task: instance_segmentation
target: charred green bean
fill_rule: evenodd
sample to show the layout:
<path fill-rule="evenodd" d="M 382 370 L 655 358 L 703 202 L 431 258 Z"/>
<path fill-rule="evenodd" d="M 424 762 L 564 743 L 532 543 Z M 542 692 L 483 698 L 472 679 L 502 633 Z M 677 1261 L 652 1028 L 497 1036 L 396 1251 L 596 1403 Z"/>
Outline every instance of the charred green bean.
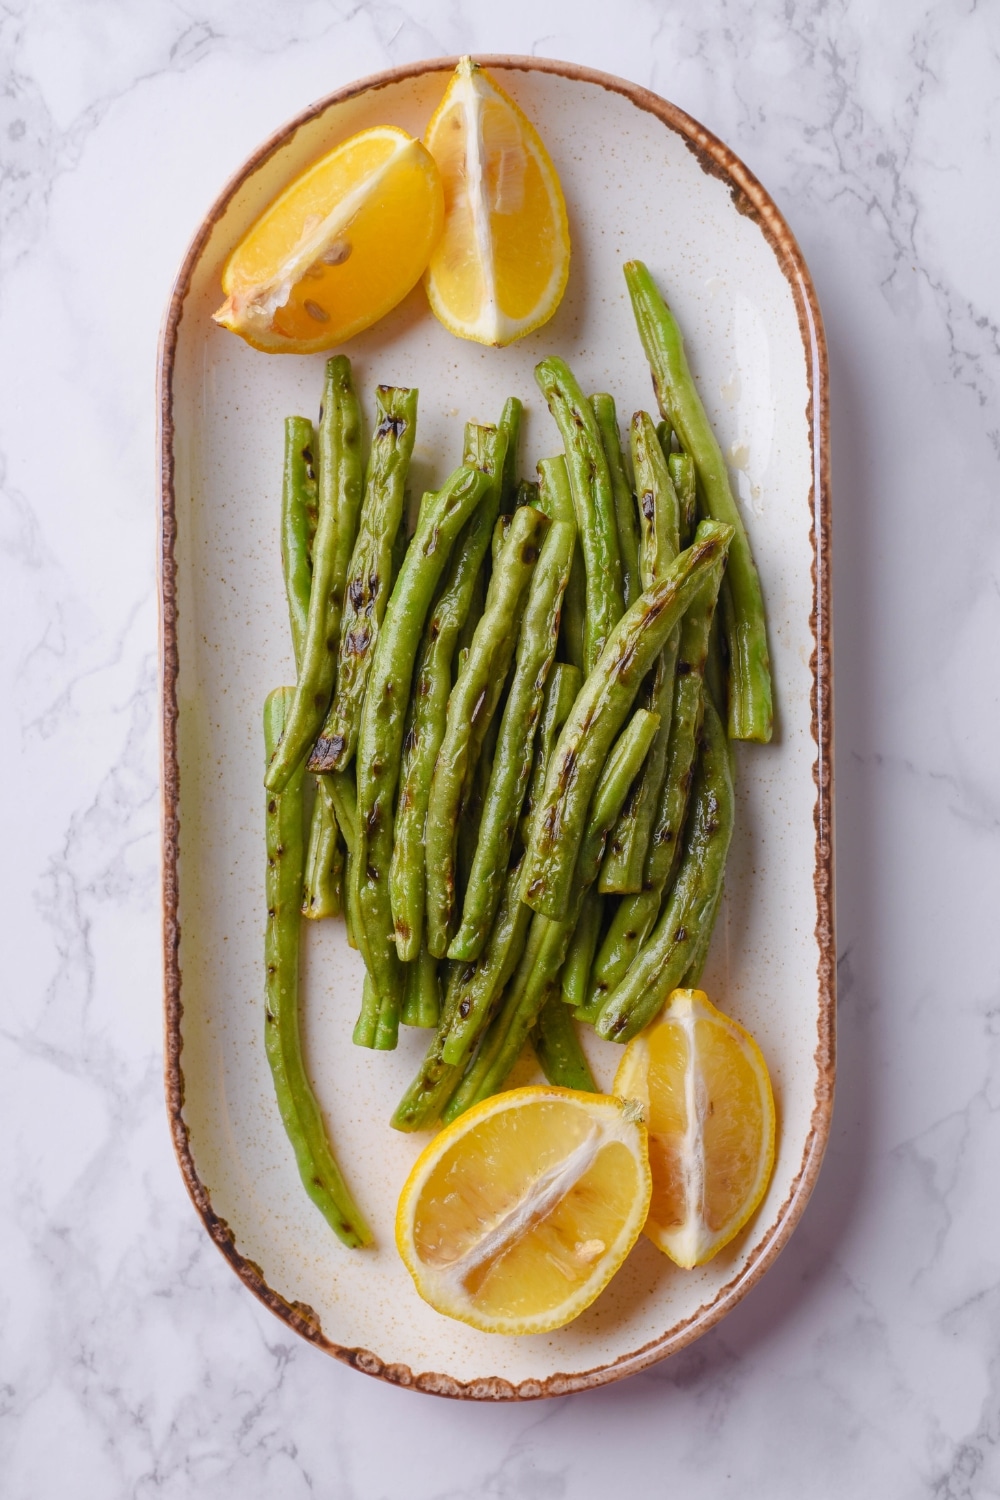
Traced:
<path fill-rule="evenodd" d="M 597 666 L 584 685 L 563 729 L 547 775 L 545 792 L 535 818 L 525 862 L 523 899 L 536 910 L 555 919 L 565 914 L 577 857 L 586 826 L 587 810 L 611 744 L 632 706 L 642 681 L 711 570 L 722 564 L 733 531 L 717 522 L 701 522 L 692 547 L 680 555 L 661 581 L 643 593 L 614 629 Z"/>
<path fill-rule="evenodd" d="M 299 1012 L 299 968 L 300 912 L 303 870 L 303 767 L 300 760 L 282 792 L 269 792 L 266 801 L 266 880 L 267 920 L 265 940 L 265 1048 L 282 1122 L 293 1149 L 303 1186 L 339 1238 L 347 1245 L 355 1248 L 371 1242 L 371 1235 L 351 1195 L 333 1155 L 302 1057 Z M 267 696 L 264 712 L 265 760 L 270 761 L 295 700 L 292 688 L 279 688 Z"/>
<path fill-rule="evenodd" d="M 361 708 L 374 650 L 392 587 L 393 549 L 403 515 L 406 481 L 416 433 L 418 391 L 412 388 L 381 386 L 376 388 L 376 418 L 357 533 L 349 564 L 340 623 L 339 648 L 334 696 L 308 765 L 314 771 L 343 770 L 350 762 L 356 750 Z"/>
<path fill-rule="evenodd" d="M 688 366 L 681 332 L 646 266 L 634 260 L 623 267 L 640 337 L 652 370 L 654 387 L 660 407 L 675 427 L 683 447 L 694 461 L 702 503 L 710 516 L 732 528 L 733 536 L 727 568 L 727 588 L 721 603 L 730 659 L 729 733 L 732 738 L 770 741 L 773 721 L 772 688 L 763 598 L 759 578 L 743 521 L 731 489 L 727 466 Z"/>
<path fill-rule="evenodd" d="M 351 379 L 350 362 L 343 356 L 335 356 L 327 362 L 323 404 L 318 432 L 318 512 L 312 551 L 312 573 L 306 629 L 294 700 L 281 740 L 265 775 L 265 786 L 272 791 L 281 791 L 317 736 L 330 701 L 335 674 L 341 612 L 347 570 L 354 539 L 361 496 L 362 475 L 360 410 Z"/>

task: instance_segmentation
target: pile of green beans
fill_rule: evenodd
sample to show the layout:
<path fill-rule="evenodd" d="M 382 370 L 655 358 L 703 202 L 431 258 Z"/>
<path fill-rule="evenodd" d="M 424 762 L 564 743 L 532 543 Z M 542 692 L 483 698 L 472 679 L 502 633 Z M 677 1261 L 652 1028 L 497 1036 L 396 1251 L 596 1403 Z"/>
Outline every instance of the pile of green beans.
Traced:
<path fill-rule="evenodd" d="M 719 909 L 735 812 L 730 738 L 770 738 L 771 684 L 761 590 L 749 543 L 674 320 L 645 266 L 630 261 L 624 272 L 661 412 L 633 414 L 624 446 L 612 396 L 587 396 L 564 360 L 544 358 L 535 373 L 564 447 L 524 478 L 520 465 L 521 402 L 511 397 L 494 423 L 468 423 L 459 468 L 413 512 L 405 493 L 417 426 L 417 390 L 379 386 L 368 464 L 362 460 L 360 410 L 345 357 L 329 360 L 319 429 L 300 417 L 287 420 L 281 546 L 297 681 L 268 712 L 269 849 L 282 851 L 269 867 L 268 1013 L 287 1019 L 297 983 L 298 919 L 340 915 L 367 971 L 353 1041 L 376 1051 L 397 1047 L 400 1025 L 431 1031 L 425 1057 L 391 1120 L 399 1131 L 428 1130 L 502 1088 L 527 1045 L 551 1082 L 584 1091 L 596 1088 L 577 1026 L 590 1022 L 601 1039 L 625 1042 L 653 1019 L 676 985 L 698 982 Z M 273 1062 L 280 1105 L 304 1175 L 313 1162 L 315 1199 L 347 1243 L 362 1243 L 366 1233 L 307 1106 L 301 1053 L 286 1023 L 284 1053 Z M 303 808 L 314 779 L 313 809 L 304 853 Z"/>

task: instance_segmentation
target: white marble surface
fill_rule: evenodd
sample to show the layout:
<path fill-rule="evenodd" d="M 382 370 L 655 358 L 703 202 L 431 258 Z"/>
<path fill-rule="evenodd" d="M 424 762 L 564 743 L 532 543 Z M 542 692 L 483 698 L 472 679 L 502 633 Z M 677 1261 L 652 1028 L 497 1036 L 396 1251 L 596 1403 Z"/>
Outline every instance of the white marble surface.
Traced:
<path fill-rule="evenodd" d="M 1000 1255 L 995 1163 L 1000 1149 L 1000 997 L 996 639 L 1000 628 L 1000 296 L 997 261 L 1000 160 L 1000 6 L 987 0 L 701 0 L 512 0 L 495 10 L 469 0 L 269 0 L 9 0 L 0 13 L 0 556 L 5 984 L 0 1019 L 0 1486 L 5 1500 L 142 1497 L 572 1500 L 626 1492 L 810 1500 L 843 1495 L 958 1500 L 1000 1495 Z M 162 1105 L 159 966 L 153 363 L 161 308 L 187 239 L 220 185 L 262 137 L 305 103 L 356 76 L 413 58 L 464 50 L 534 52 L 614 70 L 672 98 L 730 142 L 771 190 L 801 240 L 825 311 L 832 366 L 836 552 L 840 1010 L 840 1088 L 831 1147 L 813 1203 L 777 1267 L 721 1327 L 677 1359 L 618 1387 L 549 1403 L 495 1409 L 433 1401 L 365 1380 L 294 1339 L 240 1287 L 196 1221 L 172 1157 Z"/>

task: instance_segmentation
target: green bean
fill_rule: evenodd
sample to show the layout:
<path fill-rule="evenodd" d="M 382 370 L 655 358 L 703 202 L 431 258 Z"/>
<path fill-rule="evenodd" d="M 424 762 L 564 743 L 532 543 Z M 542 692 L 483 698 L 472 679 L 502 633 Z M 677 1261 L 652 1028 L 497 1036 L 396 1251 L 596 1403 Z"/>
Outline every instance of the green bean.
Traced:
<path fill-rule="evenodd" d="M 673 451 L 672 445 L 673 441 L 673 428 L 668 420 L 662 419 L 656 426 L 657 437 L 664 454 L 669 460 Z"/>
<path fill-rule="evenodd" d="M 456 843 L 463 788 L 475 764 L 475 752 L 488 725 L 508 670 L 516 637 L 516 626 L 539 554 L 540 540 L 549 523 L 541 512 L 525 506 L 514 513 L 506 543 L 490 583 L 485 611 L 473 638 L 469 658 L 449 697 L 445 730 L 433 772 L 425 822 L 426 946 L 439 958 L 446 954 L 456 901 Z"/>
<path fill-rule="evenodd" d="M 639 564 L 636 501 L 624 462 L 616 409 L 613 398 L 607 394 L 595 394 L 590 398 L 599 429 L 612 483 L 622 574 L 624 607 L 629 608 L 642 589 Z"/>
<path fill-rule="evenodd" d="M 519 869 L 516 865 L 507 875 L 497 916 L 485 947 L 473 965 L 456 965 L 457 976 L 456 1004 L 442 1054 L 447 1063 L 464 1066 L 484 1030 L 495 1003 L 522 956 L 532 915 L 519 897 Z"/>
<path fill-rule="evenodd" d="M 570 942 L 561 977 L 562 1001 L 575 1008 L 582 1006 L 586 1001 L 591 968 L 599 939 L 603 915 L 603 903 L 597 889 L 593 887 L 586 894 L 578 922 Z"/>
<path fill-rule="evenodd" d="M 522 897 L 533 909 L 556 919 L 565 914 L 576 860 L 585 828 L 587 808 L 611 744 L 633 704 L 642 681 L 710 571 L 723 562 L 732 529 L 709 521 L 700 523 L 693 546 L 679 556 L 661 581 L 643 593 L 614 629 L 597 666 L 584 685 L 565 724 L 548 771 L 545 792 L 534 821 L 526 858 Z"/>
<path fill-rule="evenodd" d="M 359 921 L 351 878 L 352 862 L 356 845 L 357 803 L 353 769 L 348 772 L 327 773 L 321 780 L 332 802 L 336 818 L 346 847 L 345 870 L 343 882 L 343 903 L 346 932 L 349 945 L 353 950 L 358 948 L 356 931 Z"/>
<path fill-rule="evenodd" d="M 671 452 L 668 457 L 668 468 L 678 497 L 680 508 L 680 525 L 681 545 L 688 545 L 697 523 L 697 496 L 696 473 L 694 463 L 690 455 L 683 452 Z"/>
<path fill-rule="evenodd" d="M 573 561 L 563 603 L 562 638 L 565 653 L 570 663 L 579 671 L 583 671 L 586 612 L 586 573 L 578 529 Z M 553 520 L 576 522 L 565 455 L 539 461 L 537 468 L 539 475 L 539 507 Z"/>
<path fill-rule="evenodd" d="M 310 551 L 317 506 L 317 489 L 313 451 L 315 436 L 311 422 L 303 417 L 286 418 L 281 524 L 281 556 L 296 667 L 300 670 L 307 625 L 312 571 Z M 313 806 L 305 868 L 303 915 L 313 920 L 339 914 L 342 907 L 343 863 L 334 811 L 318 788 Z"/>
<path fill-rule="evenodd" d="M 576 1012 L 577 1019 L 595 1021 L 607 994 L 621 981 L 655 923 L 679 855 L 680 837 L 686 814 L 702 715 L 703 683 L 708 639 L 716 612 L 719 576 L 716 570 L 691 606 L 682 622 L 666 773 L 644 870 L 644 890 L 623 899 L 613 917 L 592 969 L 590 992 L 585 1010 Z"/>
<path fill-rule="evenodd" d="M 595 1026 L 599 1036 L 626 1043 L 653 1019 L 698 954 L 706 925 L 715 919 L 733 827 L 734 801 L 726 733 L 710 701 L 705 701 L 702 750 L 696 774 L 682 860 L 676 883 L 655 929 L 618 986 L 608 995 Z"/>
<path fill-rule="evenodd" d="M 466 655 L 476 628 L 482 616 L 485 605 L 486 589 L 488 578 L 489 564 L 479 569 L 474 579 L 465 618 L 458 632 L 457 643 L 459 651 L 465 650 Z M 484 559 L 488 554 L 488 550 L 484 555 Z"/>
<path fill-rule="evenodd" d="M 312 570 L 310 555 L 317 503 L 317 489 L 314 454 L 315 436 L 312 424 L 306 417 L 286 417 L 284 433 L 284 460 L 281 521 L 281 554 L 296 670 L 300 671 L 307 626 Z"/>
<path fill-rule="evenodd" d="M 448 574 L 428 620 L 405 732 L 404 748 L 389 878 L 395 940 L 401 960 L 415 960 L 423 939 L 425 900 L 424 832 L 428 799 L 435 762 L 444 735 L 448 699 L 452 689 L 452 663 L 464 626 L 474 612 L 477 589 L 481 588 L 484 561 L 497 518 L 500 496 L 496 478 L 501 449 L 495 428 L 467 428 L 465 452 L 473 467 L 481 469 L 488 481 L 486 492 L 456 543 Z"/>
<path fill-rule="evenodd" d="M 417 959 L 406 966 L 406 988 L 400 1020 L 405 1025 L 418 1028 L 436 1028 L 440 1018 L 440 984 L 437 960 L 422 947 Z"/>
<path fill-rule="evenodd" d="M 551 1085 L 589 1092 L 599 1092 L 582 1049 L 572 1017 L 556 990 L 552 988 L 530 1033 L 531 1042 L 547 1080 Z"/>
<path fill-rule="evenodd" d="M 543 795 L 549 760 L 558 735 L 570 712 L 580 688 L 581 674 L 576 667 L 564 662 L 556 662 L 553 666 L 546 688 L 538 731 L 532 769 L 520 825 L 521 841 L 526 847 L 530 838 L 531 822 L 535 808 Z"/>
<path fill-rule="evenodd" d="M 509 873 L 497 918 L 486 947 L 474 965 L 452 965 L 440 1023 L 416 1076 L 393 1115 L 392 1127 L 409 1132 L 427 1127 L 436 1120 L 460 1080 L 462 1071 L 511 973 L 521 957 L 531 913 L 519 900 L 519 872 L 517 867 Z"/>
<path fill-rule="evenodd" d="M 344 859 L 333 802 L 322 777 L 317 778 L 316 801 L 312 818 L 305 867 L 302 909 L 302 915 L 312 920 L 340 915 L 343 908 Z"/>
<path fill-rule="evenodd" d="M 505 402 L 497 427 L 504 440 L 499 503 L 501 512 L 506 512 L 515 507 L 518 487 L 517 474 L 519 463 L 519 440 L 523 406 L 517 397 L 510 397 Z"/>
<path fill-rule="evenodd" d="M 376 390 L 376 426 L 373 432 L 364 494 L 356 538 L 349 563 L 340 624 L 339 649 L 334 697 L 308 764 L 313 771 L 341 770 L 349 764 L 356 750 L 362 704 L 375 645 L 392 588 L 393 548 L 403 516 L 406 481 L 416 433 L 418 391 L 407 387 L 379 386 Z"/>
<path fill-rule="evenodd" d="M 537 482 L 522 479 L 517 486 L 515 508 L 525 505 L 529 505 L 537 509 L 540 508 L 540 488 Z"/>
<path fill-rule="evenodd" d="M 720 883 L 715 904 L 705 915 L 689 957 L 688 966 L 680 983 L 681 988 L 695 988 L 699 986 L 702 974 L 707 957 L 725 886 Z"/>
<path fill-rule="evenodd" d="M 354 1203 L 332 1153 L 318 1105 L 306 1072 L 301 1047 L 299 1012 L 299 973 L 300 909 L 303 869 L 303 768 L 300 761 L 282 792 L 271 792 L 266 799 L 267 864 L 265 885 L 268 914 L 265 941 L 265 1048 L 282 1122 L 291 1144 L 304 1188 L 339 1238 L 348 1246 L 358 1247 L 371 1242 L 371 1234 Z M 267 697 L 264 712 L 264 733 L 267 762 L 272 756 L 295 700 L 292 688 L 278 688 Z"/>
<path fill-rule="evenodd" d="M 660 715 L 660 727 L 641 778 L 637 781 L 611 835 L 599 882 L 601 892 L 623 894 L 642 891 L 645 860 L 665 774 L 679 636 L 677 626 L 654 665 L 649 686 L 649 707 Z M 638 411 L 633 417 L 630 431 L 632 458 L 641 519 L 640 571 L 643 588 L 649 588 L 662 579 L 679 552 L 679 504 L 657 434 L 649 414 Z"/>
<path fill-rule="evenodd" d="M 722 621 L 723 612 L 717 609 L 712 620 L 705 665 L 705 685 L 720 716 L 726 723 L 728 718 L 728 671 L 726 657 L 726 644 Z M 726 582 L 723 578 L 723 589 Z"/>
<path fill-rule="evenodd" d="M 501 724 L 466 892 L 460 928 L 448 949 L 448 958 L 468 961 L 477 958 L 493 924 L 531 770 L 537 723 L 541 712 L 546 681 L 554 659 L 560 625 L 561 605 L 572 560 L 576 529 L 574 523 L 554 522 L 545 538 L 531 583 L 518 640 L 516 662 Z"/>
<path fill-rule="evenodd" d="M 372 1049 L 374 1048 L 378 1025 L 380 1006 L 379 997 L 370 975 L 366 972 L 364 977 L 361 1009 L 353 1031 L 352 1042 L 356 1045 Z"/>
<path fill-rule="evenodd" d="M 356 900 L 357 939 L 380 1000 L 398 1006 L 401 979 L 387 882 L 393 842 L 393 802 L 399 775 L 406 706 L 410 696 L 414 662 L 426 616 L 458 534 L 490 485 L 486 474 L 460 466 L 437 494 L 424 497 L 416 530 L 393 591 L 376 646 L 362 713 L 357 756 L 357 823 L 356 856 L 352 861 L 350 898 Z"/>
<path fill-rule="evenodd" d="M 267 789 L 280 792 L 318 735 L 333 689 L 343 596 L 361 496 L 360 410 L 351 379 L 350 363 L 345 356 L 335 356 L 327 362 L 323 404 L 318 432 L 318 515 L 312 553 L 312 577 L 305 637 L 293 704 L 282 738 L 264 778 Z"/>
<path fill-rule="evenodd" d="M 610 753 L 594 795 L 574 875 L 569 914 L 559 922 L 537 914 L 532 919 L 521 960 L 475 1058 L 442 1115 L 446 1124 L 472 1105 L 500 1089 L 521 1052 L 524 1043 L 550 993 L 558 999 L 558 978 L 585 896 L 599 869 L 607 833 L 615 820 L 629 788 L 646 755 L 657 727 L 657 717 L 639 708 L 633 716 Z"/>
<path fill-rule="evenodd" d="M 477 753 L 470 757 L 470 766 L 463 787 L 460 804 L 461 810 L 458 826 L 457 855 L 457 910 L 464 900 L 475 858 L 484 808 L 495 757 L 500 725 L 500 715 L 492 711 Z"/>
<path fill-rule="evenodd" d="M 764 608 L 760 582 L 743 522 L 731 488 L 726 464 L 689 369 L 680 330 L 646 267 L 637 260 L 625 264 L 624 271 L 640 336 L 652 371 L 654 387 L 662 411 L 673 423 L 685 451 L 690 454 L 696 467 L 700 497 L 709 515 L 734 529 L 727 569 L 727 589 L 721 602 L 730 658 L 729 733 L 732 738 L 769 742 L 773 730 L 772 689 Z"/>
<path fill-rule="evenodd" d="M 572 496 L 586 572 L 586 611 L 584 645 L 584 671 L 591 671 L 625 608 L 614 496 L 610 472 L 594 410 L 584 396 L 574 376 L 562 360 L 551 356 L 537 364 L 534 375 L 563 437 Z"/>

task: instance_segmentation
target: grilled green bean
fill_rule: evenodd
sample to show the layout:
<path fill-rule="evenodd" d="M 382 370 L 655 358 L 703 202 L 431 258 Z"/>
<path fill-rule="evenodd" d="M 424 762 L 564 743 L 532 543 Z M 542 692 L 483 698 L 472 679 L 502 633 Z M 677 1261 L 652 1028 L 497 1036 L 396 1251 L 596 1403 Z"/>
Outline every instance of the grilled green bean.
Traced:
<path fill-rule="evenodd" d="M 583 671 L 586 610 L 586 573 L 578 528 L 573 561 L 563 603 L 562 638 L 565 653 L 570 663 L 579 671 Z M 539 507 L 553 520 L 576 522 L 568 471 L 565 456 L 561 454 L 553 458 L 540 460 L 537 467 L 539 475 Z"/>
<path fill-rule="evenodd" d="M 357 534 L 349 564 L 340 623 L 339 649 L 334 697 L 308 764 L 313 771 L 343 770 L 350 762 L 356 750 L 362 704 L 375 644 L 391 591 L 394 543 L 403 517 L 405 486 L 416 433 L 418 391 L 412 388 L 381 386 L 376 388 L 376 417 Z"/>
<path fill-rule="evenodd" d="M 424 948 L 422 948 L 416 960 L 406 966 L 406 987 L 400 1019 L 402 1024 L 418 1028 L 435 1028 L 440 1020 L 440 984 L 437 960 Z"/>
<path fill-rule="evenodd" d="M 495 477 L 503 465 L 496 428 L 467 429 L 465 452 L 470 465 L 486 475 L 487 490 L 456 543 L 448 574 L 428 620 L 407 722 L 389 880 L 395 940 L 401 960 L 415 960 L 423 939 L 425 900 L 424 832 L 428 799 L 435 762 L 444 735 L 448 700 L 452 687 L 452 662 L 464 627 L 474 612 L 477 590 L 482 587 L 483 564 L 495 525 L 501 496 Z M 480 602 L 476 622 L 483 612 Z"/>
<path fill-rule="evenodd" d="M 474 636 L 466 664 L 449 697 L 445 730 L 434 768 L 425 822 L 426 942 L 430 952 L 442 958 L 447 950 L 456 902 L 456 844 L 463 789 L 475 766 L 475 752 L 489 723 L 509 667 L 516 638 L 516 627 L 538 557 L 541 538 L 549 523 L 541 512 L 524 506 L 513 513 L 508 538 L 490 583 L 485 611 Z"/>
<path fill-rule="evenodd" d="M 571 710 L 581 686 L 581 673 L 576 667 L 564 662 L 556 662 L 553 667 L 546 688 L 532 770 L 521 823 L 521 838 L 525 846 L 529 843 L 533 813 L 544 793 L 548 765 L 557 737 Z"/>
<path fill-rule="evenodd" d="M 692 805 L 685 836 L 684 850 L 678 877 L 657 926 L 618 986 L 608 995 L 596 1024 L 598 1034 L 608 1040 L 627 1042 L 653 1019 L 700 951 L 705 930 L 717 912 L 734 818 L 734 801 L 726 733 L 711 702 L 705 701 L 701 750 L 692 796 Z"/>
<path fill-rule="evenodd" d="M 514 508 L 517 502 L 519 455 L 519 441 L 523 405 L 517 397 L 510 397 L 505 402 L 497 427 L 504 440 L 504 454 L 502 462 L 499 503 L 501 512 L 506 512 Z"/>
<path fill-rule="evenodd" d="M 521 960 L 477 1054 L 442 1116 L 446 1123 L 501 1088 L 521 1052 L 524 1043 L 550 993 L 558 999 L 558 977 L 585 895 L 598 872 L 608 831 L 613 824 L 631 784 L 641 766 L 657 728 L 657 717 L 639 708 L 610 752 L 594 796 L 574 873 L 569 914 L 559 922 L 537 914 L 533 917 Z"/>
<path fill-rule="evenodd" d="M 652 371 L 654 387 L 660 407 L 677 431 L 684 450 L 692 456 L 696 469 L 701 500 L 709 515 L 734 529 L 727 568 L 727 588 L 721 601 L 730 659 L 729 733 L 732 738 L 769 742 L 773 730 L 772 688 L 764 608 L 760 582 L 743 522 L 731 488 L 725 460 L 688 367 L 681 332 L 645 265 L 636 260 L 625 264 L 624 271 L 640 336 Z"/>
<path fill-rule="evenodd" d="M 340 915 L 343 908 L 344 859 L 333 802 L 323 777 L 317 780 L 316 799 L 311 824 L 305 867 L 302 908 L 302 914 L 311 920 Z"/>
<path fill-rule="evenodd" d="M 682 546 L 688 545 L 697 523 L 697 496 L 696 473 L 694 463 L 690 455 L 683 452 L 671 452 L 668 457 L 669 472 L 678 498 L 680 509 L 680 533 Z"/>
<path fill-rule="evenodd" d="M 465 895 L 460 928 L 448 949 L 448 958 L 467 961 L 476 959 L 486 940 L 497 908 L 531 769 L 536 728 L 541 712 L 546 681 L 553 662 L 558 639 L 562 600 L 572 561 L 576 527 L 571 522 L 555 522 L 546 535 L 531 583 L 518 641 L 516 663 L 499 731 L 499 737 L 479 826 L 479 833 Z"/>
<path fill-rule="evenodd" d="M 302 1055 L 299 1016 L 299 973 L 300 909 L 303 869 L 303 767 L 300 761 L 282 792 L 271 792 L 266 799 L 267 868 L 265 886 L 268 912 L 265 941 L 265 1048 L 283 1125 L 294 1152 L 303 1186 L 341 1241 L 356 1248 L 371 1242 L 371 1234 L 356 1207 L 332 1153 L 318 1105 L 307 1075 Z M 292 688 L 279 688 L 268 696 L 263 713 L 266 757 L 269 762 L 295 701 Z"/>
<path fill-rule="evenodd" d="M 323 404 L 318 432 L 318 513 L 312 552 L 312 577 L 305 637 L 293 704 L 281 740 L 265 775 L 267 790 L 281 791 L 317 736 L 331 698 L 336 664 L 340 621 L 347 570 L 354 539 L 362 488 L 361 427 L 360 409 L 351 379 L 350 362 L 343 356 L 335 356 L 327 362 Z"/>
<path fill-rule="evenodd" d="M 352 1041 L 356 1045 L 371 1049 L 375 1047 L 380 1007 L 379 997 L 370 975 L 366 972 L 364 977 L 361 1009 L 353 1031 Z"/>
<path fill-rule="evenodd" d="M 532 915 L 519 897 L 519 870 L 516 865 L 507 875 L 498 913 L 485 948 L 473 965 L 457 965 L 457 999 L 443 1051 L 445 1062 L 464 1065 L 485 1028 L 495 1003 L 522 956 Z"/>
<path fill-rule="evenodd" d="M 561 977 L 562 1001 L 575 1008 L 583 1006 L 586 1002 L 591 968 L 599 939 L 603 915 L 603 903 L 597 889 L 592 887 L 585 897 L 580 916 L 570 942 Z"/>
<path fill-rule="evenodd" d="M 311 422 L 305 418 L 293 416 L 286 419 L 281 521 L 281 553 L 296 671 L 301 669 L 303 646 L 306 634 L 312 573 L 310 556 L 317 509 L 317 490 L 315 460 L 315 433 Z"/>
<path fill-rule="evenodd" d="M 356 844 L 357 807 L 354 775 L 353 770 L 348 772 L 330 773 L 323 777 L 323 783 L 330 797 L 341 833 L 346 847 L 345 870 L 343 882 L 343 904 L 348 945 L 353 949 L 359 948 L 355 933 L 359 920 L 357 914 L 356 902 L 352 896 L 351 866 Z"/>
<path fill-rule="evenodd" d="M 665 774 L 680 627 L 675 627 L 652 670 L 649 688 L 649 708 L 660 715 L 660 727 L 641 777 L 637 780 L 610 837 L 599 883 L 602 893 L 633 893 L 642 890 L 645 860 Z M 632 457 L 641 518 L 640 572 L 643 589 L 661 580 L 679 552 L 679 504 L 657 434 L 649 414 L 639 411 L 633 416 L 630 432 Z"/>
<path fill-rule="evenodd" d="M 693 546 L 679 556 L 661 581 L 643 593 L 613 630 L 596 669 L 586 681 L 564 726 L 548 771 L 545 792 L 534 821 L 526 861 L 522 898 L 537 911 L 554 918 L 565 915 L 576 861 L 586 824 L 587 809 L 611 743 L 631 709 L 643 679 L 708 574 L 723 561 L 732 531 L 724 525 L 708 521 L 700 523 Z"/>
<path fill-rule="evenodd" d="M 591 399 L 609 469 L 614 497 L 617 533 L 621 560 L 624 607 L 629 608 L 644 586 L 640 577 L 636 500 L 625 466 L 614 398 L 607 394 L 594 394 Z"/>
<path fill-rule="evenodd" d="M 486 474 L 460 466 L 437 494 L 424 497 L 416 530 L 393 591 L 376 647 L 362 713 L 357 759 L 357 828 L 355 858 L 351 862 L 351 890 L 348 897 L 356 902 L 357 939 L 380 1000 L 399 1006 L 400 976 L 388 886 L 393 840 L 393 801 L 399 775 L 406 706 L 409 699 L 416 653 L 430 604 L 458 535 L 490 484 Z"/>
<path fill-rule="evenodd" d="M 690 607 L 682 623 L 666 773 L 644 870 L 643 891 L 623 899 L 613 917 L 592 969 L 590 990 L 585 1010 L 576 1012 L 577 1019 L 595 1021 L 607 994 L 620 982 L 654 926 L 680 852 L 680 838 L 685 819 L 702 715 L 703 682 L 707 648 L 719 586 L 719 574 L 716 570 Z"/>
<path fill-rule="evenodd" d="M 563 438 L 572 497 L 586 573 L 586 611 L 584 645 L 584 671 L 591 671 L 625 608 L 614 496 L 610 473 L 594 409 L 584 396 L 574 376 L 562 360 L 551 356 L 536 365 L 535 377 Z"/>
<path fill-rule="evenodd" d="M 540 508 L 540 488 L 537 482 L 522 479 L 518 484 L 516 492 L 515 508 L 525 505 L 529 505 L 537 509 Z"/>
<path fill-rule="evenodd" d="M 530 1033 L 530 1040 L 548 1082 L 553 1085 L 588 1092 L 598 1092 L 589 1065 L 583 1052 L 571 1014 L 562 1002 L 557 990 L 552 988 Z"/>
<path fill-rule="evenodd" d="M 521 956 L 532 913 L 519 900 L 519 870 L 509 872 L 498 915 L 486 947 L 474 965 L 452 965 L 441 1020 L 417 1075 L 398 1106 L 392 1120 L 393 1128 L 409 1131 L 425 1128 L 436 1120 L 460 1080 L 466 1061 L 490 1018 L 496 1002 Z"/>

